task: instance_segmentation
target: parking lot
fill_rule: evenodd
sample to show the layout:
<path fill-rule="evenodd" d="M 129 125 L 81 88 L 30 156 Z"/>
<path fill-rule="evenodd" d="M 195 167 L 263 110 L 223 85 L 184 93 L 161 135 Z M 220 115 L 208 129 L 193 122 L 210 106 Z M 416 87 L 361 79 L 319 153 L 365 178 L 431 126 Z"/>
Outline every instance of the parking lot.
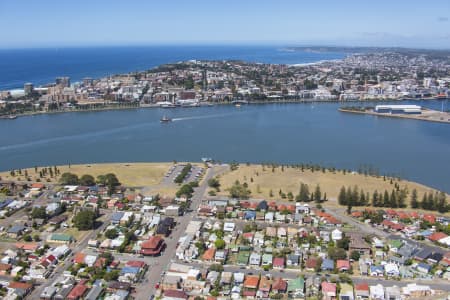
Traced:
<path fill-rule="evenodd" d="M 164 179 L 163 180 L 163 184 L 168 184 L 166 185 L 174 184 L 175 179 L 181 172 L 186 165 L 187 164 L 178 164 L 171 167 L 170 168 L 165 175 Z M 193 165 L 190 172 L 187 175 L 183 182 L 184 183 L 188 183 L 199 180 L 199 178 L 203 175 L 204 171 L 204 168 L 202 167 L 197 166 Z"/>

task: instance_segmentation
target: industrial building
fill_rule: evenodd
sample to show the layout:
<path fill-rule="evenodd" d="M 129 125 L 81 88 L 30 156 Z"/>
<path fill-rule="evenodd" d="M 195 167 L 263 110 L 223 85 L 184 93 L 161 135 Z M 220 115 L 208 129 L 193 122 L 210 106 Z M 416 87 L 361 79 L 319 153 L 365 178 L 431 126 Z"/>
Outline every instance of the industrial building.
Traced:
<path fill-rule="evenodd" d="M 421 106 L 413 105 L 376 105 L 374 111 L 378 113 L 403 114 L 421 114 Z"/>

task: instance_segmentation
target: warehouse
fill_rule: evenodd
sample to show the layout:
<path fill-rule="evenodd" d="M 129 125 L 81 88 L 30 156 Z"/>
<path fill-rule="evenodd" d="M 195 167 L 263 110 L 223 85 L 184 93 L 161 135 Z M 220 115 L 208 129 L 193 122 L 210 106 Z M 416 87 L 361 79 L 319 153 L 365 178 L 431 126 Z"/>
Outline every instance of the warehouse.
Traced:
<path fill-rule="evenodd" d="M 403 114 L 421 114 L 421 106 L 413 105 L 376 105 L 374 111 L 378 113 Z"/>

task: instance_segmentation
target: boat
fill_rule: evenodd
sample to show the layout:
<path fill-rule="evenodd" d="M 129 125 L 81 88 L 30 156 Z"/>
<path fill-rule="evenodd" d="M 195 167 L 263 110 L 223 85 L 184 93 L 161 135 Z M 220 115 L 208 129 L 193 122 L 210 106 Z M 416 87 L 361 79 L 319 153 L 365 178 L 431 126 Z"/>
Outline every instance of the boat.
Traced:
<path fill-rule="evenodd" d="M 15 115 L 7 115 L 3 116 L 0 116 L 1 119 L 7 119 L 12 120 L 17 118 L 17 116 Z"/>
<path fill-rule="evenodd" d="M 160 122 L 163 123 L 167 123 L 172 121 L 173 120 L 164 115 L 163 118 L 160 119 Z"/>
<path fill-rule="evenodd" d="M 234 105 L 236 106 L 234 107 L 240 108 L 242 106 L 240 105 L 242 104 L 238 103 Z"/>

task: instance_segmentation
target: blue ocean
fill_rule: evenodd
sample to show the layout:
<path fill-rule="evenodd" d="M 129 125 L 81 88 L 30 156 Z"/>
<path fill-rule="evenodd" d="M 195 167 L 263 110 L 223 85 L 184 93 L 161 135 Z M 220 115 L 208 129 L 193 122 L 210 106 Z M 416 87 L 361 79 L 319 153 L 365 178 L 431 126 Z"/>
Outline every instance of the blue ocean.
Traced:
<path fill-rule="evenodd" d="M 30 82 L 37 86 L 52 82 L 59 76 L 69 76 L 72 82 L 78 81 L 85 77 L 91 77 L 96 78 L 116 74 L 147 70 L 162 64 L 195 59 L 200 60 L 241 60 L 262 63 L 295 64 L 311 63 L 323 60 L 333 60 L 345 57 L 345 53 L 317 53 L 297 51 L 288 51 L 282 47 L 270 46 L 144 46 L 140 47 L 106 47 L 72 48 L 19 49 L 0 50 L 0 90 L 23 88 L 23 83 Z"/>

